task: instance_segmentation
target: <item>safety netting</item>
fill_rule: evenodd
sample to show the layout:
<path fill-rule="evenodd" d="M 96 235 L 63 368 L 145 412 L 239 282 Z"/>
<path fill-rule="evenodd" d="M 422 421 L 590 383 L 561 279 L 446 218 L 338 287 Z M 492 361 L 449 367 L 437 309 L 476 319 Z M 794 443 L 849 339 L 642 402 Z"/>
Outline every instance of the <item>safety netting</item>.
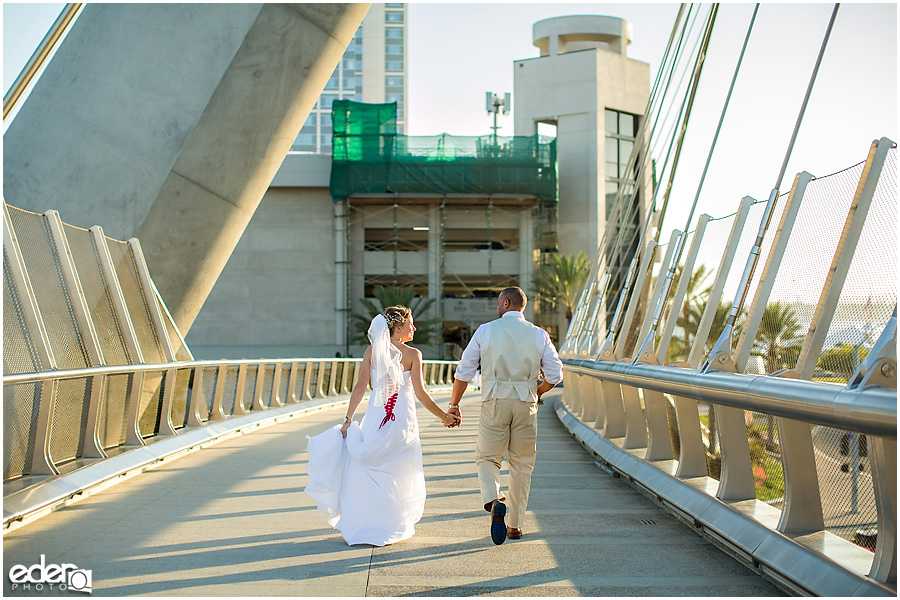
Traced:
<path fill-rule="evenodd" d="M 557 202 L 556 140 L 546 136 L 454 136 L 446 134 L 431 136 L 409 136 L 397 134 L 397 103 L 373 104 L 337 99 L 332 106 L 333 142 L 330 193 L 335 201 L 360 193 L 511 194 L 530 194 L 546 202 Z"/>

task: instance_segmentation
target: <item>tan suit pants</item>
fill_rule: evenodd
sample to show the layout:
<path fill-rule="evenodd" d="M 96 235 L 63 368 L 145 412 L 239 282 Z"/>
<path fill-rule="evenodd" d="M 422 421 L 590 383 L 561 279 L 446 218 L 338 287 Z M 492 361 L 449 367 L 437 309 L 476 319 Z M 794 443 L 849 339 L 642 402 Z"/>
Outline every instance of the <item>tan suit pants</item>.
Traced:
<path fill-rule="evenodd" d="M 531 476 L 536 458 L 537 404 L 533 402 L 524 402 L 516 398 L 503 399 L 493 399 L 482 402 L 476 449 L 476 461 L 483 504 L 504 497 L 500 490 L 500 472 L 502 460 L 506 455 L 509 467 L 509 482 L 507 500 L 509 510 L 507 526 L 522 529 L 530 490 Z"/>

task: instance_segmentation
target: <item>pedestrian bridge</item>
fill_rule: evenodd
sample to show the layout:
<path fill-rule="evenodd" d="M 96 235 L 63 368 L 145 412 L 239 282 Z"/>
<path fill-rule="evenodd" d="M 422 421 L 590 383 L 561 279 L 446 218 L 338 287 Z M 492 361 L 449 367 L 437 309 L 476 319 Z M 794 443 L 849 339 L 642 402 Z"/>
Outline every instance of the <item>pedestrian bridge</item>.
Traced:
<path fill-rule="evenodd" d="M 722 258 L 692 344 L 672 342 L 679 311 L 660 319 L 663 303 L 685 307 L 688 279 L 674 282 L 665 274 L 673 255 L 671 243 L 654 278 L 650 251 L 643 252 L 634 289 L 647 291 L 618 302 L 608 335 L 598 328 L 604 295 L 591 293 L 599 278 L 590 279 L 564 344 L 565 381 L 541 409 L 538 460 L 523 540 L 493 547 L 479 499 L 473 461 L 478 394 L 465 397 L 463 428 L 446 431 L 420 412 L 429 496 L 425 517 L 412 540 L 386 548 L 347 548 L 303 493 L 305 438 L 339 421 L 360 364 L 358 359 L 193 360 L 148 274 L 138 240 L 113 241 L 98 227 L 86 230 L 63 224 L 54 210 L 39 215 L 4 205 L 4 559 L 6 593 L 28 595 L 60 565 L 91 571 L 93 592 L 103 595 L 728 595 L 896 595 L 896 297 L 889 298 L 893 314 L 870 318 L 869 338 L 856 343 L 855 364 L 843 381 L 822 350 L 851 277 L 872 273 L 889 252 L 867 257 L 872 230 L 895 219 L 896 152 L 891 140 L 879 140 L 851 174 L 858 182 L 832 213 L 842 224 L 824 261 L 805 253 L 809 230 L 825 232 L 822 199 L 834 205 L 833 179 L 798 175 L 790 195 L 756 213 L 750 198 L 731 220 Z M 781 278 L 791 261 L 805 260 L 806 272 L 820 268 L 821 302 L 793 328 L 800 347 L 767 349 L 760 332 L 771 326 L 770 296 L 795 280 Z M 740 340 L 705 355 L 725 280 L 735 270 L 756 282 L 752 303 L 739 324 Z M 439 400 L 446 401 L 454 363 L 426 360 L 424 378 Z M 746 238 L 757 241 L 749 254 L 763 263 L 760 276 L 730 262 Z M 682 271 L 692 273 L 708 220 L 703 215 Z M 772 356 L 794 368 L 773 373 L 767 361 Z M 769 236 L 764 226 L 775 213 L 779 228 Z M 666 283 L 678 283 L 670 299 Z"/>

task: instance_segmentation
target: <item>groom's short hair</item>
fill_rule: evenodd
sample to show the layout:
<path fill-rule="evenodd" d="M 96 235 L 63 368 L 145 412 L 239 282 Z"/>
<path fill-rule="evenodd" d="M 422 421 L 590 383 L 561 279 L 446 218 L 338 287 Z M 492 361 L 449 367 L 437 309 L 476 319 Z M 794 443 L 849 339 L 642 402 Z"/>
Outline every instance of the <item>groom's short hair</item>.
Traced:
<path fill-rule="evenodd" d="M 499 297 L 509 301 L 510 306 L 522 309 L 526 306 L 527 300 L 526 294 L 524 292 L 521 288 L 514 286 L 506 288 L 500 292 Z"/>

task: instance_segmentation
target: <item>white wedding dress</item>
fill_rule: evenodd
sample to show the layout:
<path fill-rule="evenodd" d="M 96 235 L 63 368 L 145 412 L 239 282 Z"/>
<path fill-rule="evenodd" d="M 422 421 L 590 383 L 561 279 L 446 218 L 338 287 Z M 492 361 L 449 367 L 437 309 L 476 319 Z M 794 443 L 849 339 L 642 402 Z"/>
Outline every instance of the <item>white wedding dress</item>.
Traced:
<path fill-rule="evenodd" d="M 394 420 L 386 419 L 386 406 L 369 406 L 360 424 L 352 422 L 345 440 L 340 433 L 341 425 L 337 425 L 316 436 L 308 437 L 308 461 L 306 469 L 311 479 L 304 491 L 317 501 L 319 514 L 327 514 L 329 524 L 340 531 L 348 545 L 363 544 L 382 546 L 408 539 L 415 534 L 414 526 L 422 517 L 426 495 L 421 445 L 415 409 L 415 396 L 410 379 L 410 371 L 404 371 L 401 377 L 396 403 L 393 409 Z"/>

